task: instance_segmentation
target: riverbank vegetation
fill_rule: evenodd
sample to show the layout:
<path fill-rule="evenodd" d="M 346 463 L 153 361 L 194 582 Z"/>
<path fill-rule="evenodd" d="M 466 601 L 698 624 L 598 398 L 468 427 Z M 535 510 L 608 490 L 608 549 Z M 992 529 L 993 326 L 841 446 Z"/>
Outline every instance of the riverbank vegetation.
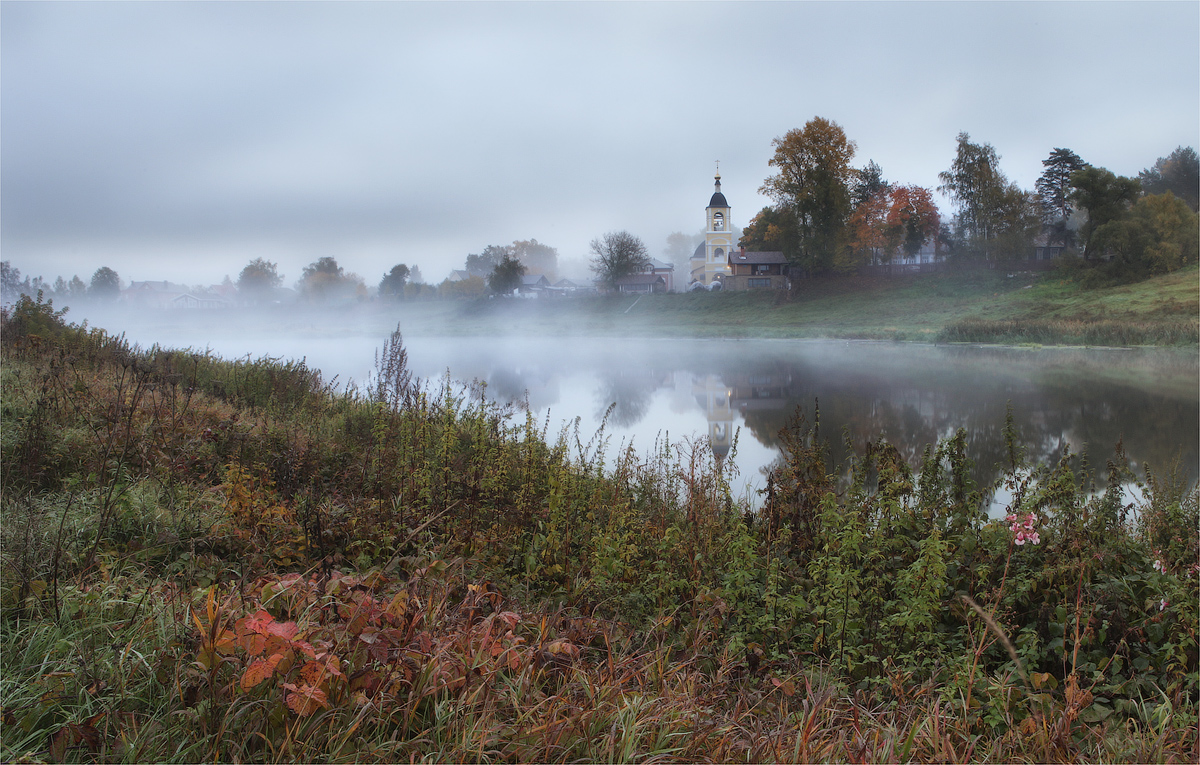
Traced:
<path fill-rule="evenodd" d="M 831 464 L 819 420 L 795 419 L 784 432 L 787 450 L 755 512 L 732 501 L 727 463 L 715 462 L 704 440 L 659 443 L 646 455 L 612 446 L 602 433 L 551 432 L 527 413 L 494 403 L 485 387 L 412 380 L 398 332 L 384 345 L 370 385 L 338 392 L 302 363 L 271 359 L 228 361 L 193 351 L 132 348 L 119 337 L 66 323 L 52 306 L 25 298 L 3 316 L 0 606 L 0 757 L 58 761 L 881 761 L 1196 761 L 1200 679 L 1197 649 L 1200 554 L 1198 495 L 1160 465 L 1134 476 L 1116 444 L 1105 486 L 1093 487 L 1065 452 L 1054 464 L 1026 465 L 1010 421 L 1001 483 L 1012 498 L 1008 519 L 989 520 L 965 457 L 966 432 L 929 446 L 918 466 L 906 464 L 885 440 L 874 441 L 840 465 Z"/>
<path fill-rule="evenodd" d="M 405 326 L 422 333 L 511 334 L 570 334 L 604 336 L 818 337 L 946 342 L 1023 343 L 1112 346 L 1145 345 L 1196 347 L 1200 344 L 1200 272 L 1194 267 L 1133 284 L 1090 289 L 1055 271 L 1036 274 L 973 269 L 940 273 L 881 277 L 830 277 L 801 280 L 791 293 L 699 293 L 524 301 L 492 299 L 454 305 L 431 303 L 399 306 L 385 318 L 401 317 Z"/>

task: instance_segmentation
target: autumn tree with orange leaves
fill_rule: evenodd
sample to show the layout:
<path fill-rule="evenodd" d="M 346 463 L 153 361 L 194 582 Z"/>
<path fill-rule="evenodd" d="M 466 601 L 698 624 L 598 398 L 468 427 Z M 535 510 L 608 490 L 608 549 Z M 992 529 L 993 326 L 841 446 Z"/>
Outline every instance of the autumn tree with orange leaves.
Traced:
<path fill-rule="evenodd" d="M 769 163 L 777 172 L 766 179 L 760 191 L 773 199 L 779 211 L 788 215 L 795 227 L 796 236 L 784 252 L 793 263 L 810 272 L 817 273 L 833 270 L 839 265 L 839 254 L 844 250 L 846 226 L 852 211 L 851 186 L 859 171 L 849 165 L 856 152 L 856 145 L 836 122 L 816 116 L 800 130 L 792 130 L 773 141 L 775 152 Z"/>
<path fill-rule="evenodd" d="M 894 187 L 891 191 L 891 202 L 887 217 L 887 223 L 891 238 L 889 243 L 893 242 L 910 258 L 917 254 L 925 242 L 937 235 L 940 227 L 940 215 L 929 190 L 915 185 Z"/>
<path fill-rule="evenodd" d="M 848 224 L 848 239 L 849 265 L 888 263 L 898 252 L 913 257 L 926 241 L 937 235 L 940 225 L 940 215 L 929 191 L 919 186 L 886 186 L 878 189 L 855 208 Z"/>

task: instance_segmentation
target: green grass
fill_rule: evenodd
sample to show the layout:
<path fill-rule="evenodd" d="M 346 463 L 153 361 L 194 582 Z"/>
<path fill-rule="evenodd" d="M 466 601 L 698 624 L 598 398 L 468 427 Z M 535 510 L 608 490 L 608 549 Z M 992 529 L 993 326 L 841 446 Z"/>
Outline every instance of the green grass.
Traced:
<path fill-rule="evenodd" d="M 978 271 L 873 278 L 830 277 L 800 281 L 792 293 L 698 293 L 636 296 L 597 296 L 543 301 L 487 300 L 465 303 L 433 302 L 387 308 L 388 320 L 398 315 L 409 333 L 487 334 L 500 333 L 590 335 L 597 336 L 847 338 L 929 341 L 948 340 L 1053 344 L 1126 345 L 1195 345 L 1200 309 L 1200 286 L 1195 265 L 1176 273 L 1135 284 L 1089 290 L 1052 272 L 1037 274 Z M 971 334 L 980 322 L 1010 322 L 1016 331 Z M 1035 327 L 1036 340 L 1021 337 L 1027 324 Z"/>

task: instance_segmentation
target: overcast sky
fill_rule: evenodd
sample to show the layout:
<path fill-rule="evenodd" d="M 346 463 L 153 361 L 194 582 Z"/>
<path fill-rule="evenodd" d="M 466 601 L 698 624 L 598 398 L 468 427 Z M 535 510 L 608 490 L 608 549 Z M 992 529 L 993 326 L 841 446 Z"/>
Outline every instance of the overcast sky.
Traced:
<path fill-rule="evenodd" d="M 857 145 L 856 167 L 874 159 L 889 181 L 933 187 L 952 160 L 959 131 L 996 147 L 1006 175 L 1031 190 L 1051 149 L 1062 146 L 1121 175 L 1134 175 L 1180 145 L 1200 146 L 1200 3 L 951 3 L 472 3 L 2 2 L 0 17 L 0 250 L 25 275 L 89 279 L 96 267 L 110 265 L 124 278 L 214 283 L 260 256 L 276 262 L 290 287 L 305 265 L 327 254 L 374 286 L 394 263 L 416 264 L 435 283 L 487 245 L 533 238 L 557 248 L 563 261 L 584 261 L 592 237 L 626 228 L 660 256 L 668 233 L 700 230 L 717 159 L 735 224 L 742 226 L 769 201 L 759 194 L 776 138 L 818 116 L 838 122 Z"/>

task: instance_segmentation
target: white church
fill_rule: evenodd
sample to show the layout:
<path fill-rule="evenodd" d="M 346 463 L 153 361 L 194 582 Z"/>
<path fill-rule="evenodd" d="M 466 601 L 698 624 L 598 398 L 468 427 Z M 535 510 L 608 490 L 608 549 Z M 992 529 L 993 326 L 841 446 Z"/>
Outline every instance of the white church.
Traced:
<path fill-rule="evenodd" d="M 784 289 L 790 288 L 788 261 L 782 252 L 749 252 L 740 247 L 735 248 L 730 206 L 721 190 L 720 171 L 715 174 L 715 188 L 706 210 L 705 241 L 697 247 L 689 261 L 690 280 L 689 289 L 728 290 Z"/>

